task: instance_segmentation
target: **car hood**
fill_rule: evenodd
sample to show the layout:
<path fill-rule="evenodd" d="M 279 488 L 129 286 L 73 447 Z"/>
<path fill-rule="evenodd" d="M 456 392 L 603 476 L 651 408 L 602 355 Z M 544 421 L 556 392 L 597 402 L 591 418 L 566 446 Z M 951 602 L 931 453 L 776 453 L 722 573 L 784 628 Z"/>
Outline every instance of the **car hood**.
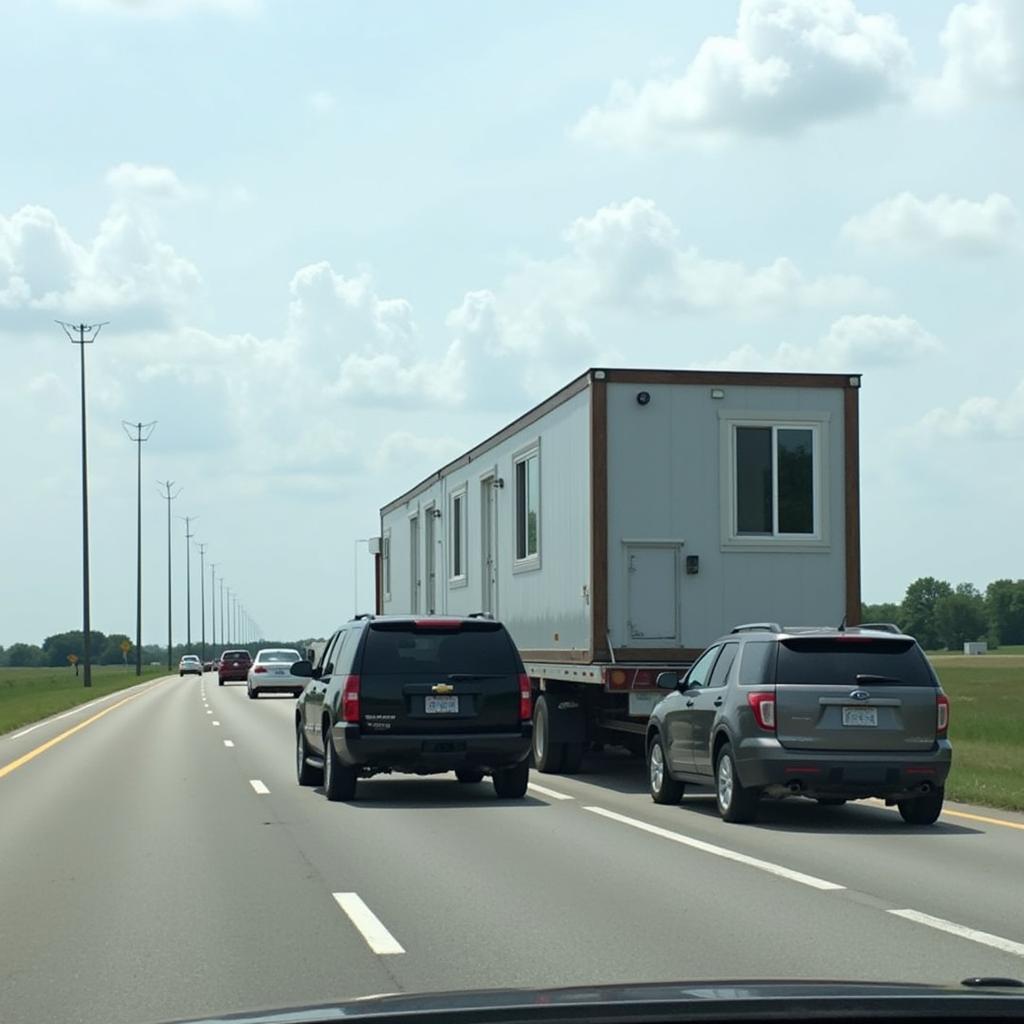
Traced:
<path fill-rule="evenodd" d="M 429 993 L 373 995 L 339 1003 L 193 1019 L 254 1024 L 308 1024 L 312 1022 L 365 1019 L 380 1024 L 387 1020 L 409 1024 L 471 1024 L 572 1021 L 614 1024 L 618 1022 L 763 1020 L 766 1015 L 782 1018 L 860 1018 L 877 1013 L 925 1018 L 952 1014 L 982 1017 L 1024 1013 L 1024 984 L 1013 979 L 970 979 L 959 985 L 939 985 L 837 981 L 749 980 L 728 979 L 715 981 L 591 986 L 539 989 L 496 989 Z"/>

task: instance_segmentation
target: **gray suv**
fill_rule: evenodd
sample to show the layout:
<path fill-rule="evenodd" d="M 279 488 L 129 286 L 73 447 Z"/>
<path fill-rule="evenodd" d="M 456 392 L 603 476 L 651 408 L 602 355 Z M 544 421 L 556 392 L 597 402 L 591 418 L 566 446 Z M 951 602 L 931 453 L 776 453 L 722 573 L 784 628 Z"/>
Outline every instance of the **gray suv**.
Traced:
<path fill-rule="evenodd" d="M 914 639 L 889 626 L 850 628 L 783 629 L 772 622 L 739 626 L 705 650 L 681 680 L 673 671 L 659 674 L 658 687 L 675 691 L 658 703 L 649 720 L 646 741 L 651 796 L 658 803 L 679 803 L 686 783 L 714 786 L 721 818 L 732 823 L 753 821 L 760 797 L 806 796 L 832 806 L 850 799 L 877 797 L 897 806 L 907 824 L 933 824 L 941 812 L 952 753 L 948 737 L 949 703 L 927 658 Z"/>

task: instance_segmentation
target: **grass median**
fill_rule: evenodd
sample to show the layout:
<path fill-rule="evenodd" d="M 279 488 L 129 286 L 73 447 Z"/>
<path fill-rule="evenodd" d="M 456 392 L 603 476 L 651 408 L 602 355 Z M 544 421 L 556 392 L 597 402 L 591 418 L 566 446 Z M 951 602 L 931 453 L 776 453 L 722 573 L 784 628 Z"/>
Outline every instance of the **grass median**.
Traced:
<path fill-rule="evenodd" d="M 0 668 L 0 735 L 95 699 L 168 673 L 165 667 L 143 666 L 141 677 L 135 675 L 134 666 L 94 666 L 92 670 L 92 687 L 84 688 L 81 673 L 77 678 L 72 668 Z"/>
<path fill-rule="evenodd" d="M 1024 811 L 1024 655 L 987 654 L 983 656 L 937 655 L 930 658 L 951 701 L 950 739 L 953 746 L 953 767 L 947 784 L 946 795 L 951 800 Z"/>

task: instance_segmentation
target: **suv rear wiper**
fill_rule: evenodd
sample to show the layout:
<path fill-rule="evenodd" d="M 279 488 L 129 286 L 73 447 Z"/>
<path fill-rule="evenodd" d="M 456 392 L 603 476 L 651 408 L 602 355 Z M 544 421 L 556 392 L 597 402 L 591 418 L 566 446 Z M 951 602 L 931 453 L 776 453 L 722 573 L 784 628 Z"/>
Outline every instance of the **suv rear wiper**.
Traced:
<path fill-rule="evenodd" d="M 898 684 L 903 683 L 903 680 L 896 678 L 882 675 L 866 673 L 857 674 L 855 678 L 858 683 L 867 683 L 871 682 L 878 683 L 893 683 Z"/>

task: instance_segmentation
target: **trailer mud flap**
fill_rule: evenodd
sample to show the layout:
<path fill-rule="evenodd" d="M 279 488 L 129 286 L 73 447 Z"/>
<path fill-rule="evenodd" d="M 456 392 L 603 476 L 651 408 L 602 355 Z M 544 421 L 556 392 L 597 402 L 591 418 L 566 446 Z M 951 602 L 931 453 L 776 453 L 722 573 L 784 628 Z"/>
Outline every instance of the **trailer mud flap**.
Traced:
<path fill-rule="evenodd" d="M 546 694 L 549 717 L 549 741 L 557 743 L 583 743 L 586 738 L 586 721 L 585 712 L 581 702 L 570 697 L 562 697 L 550 693 Z"/>

